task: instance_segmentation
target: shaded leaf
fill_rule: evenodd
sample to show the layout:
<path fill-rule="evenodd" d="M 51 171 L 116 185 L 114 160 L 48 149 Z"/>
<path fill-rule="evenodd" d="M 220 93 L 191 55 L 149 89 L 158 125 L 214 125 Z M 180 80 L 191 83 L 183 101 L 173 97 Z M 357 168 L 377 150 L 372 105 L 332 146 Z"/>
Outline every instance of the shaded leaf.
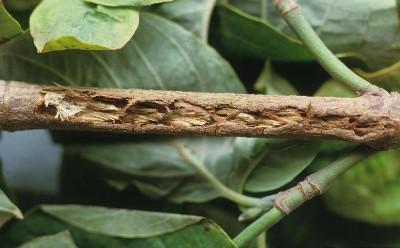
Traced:
<path fill-rule="evenodd" d="M 1 227 L 8 221 L 13 218 L 22 219 L 23 217 L 22 213 L 20 211 L 8 198 L 4 192 L 0 189 L 0 227 Z"/>
<path fill-rule="evenodd" d="M 99 144 L 80 146 L 75 146 L 69 150 L 78 153 L 80 157 L 87 161 L 91 162 L 90 166 L 96 166 L 97 169 L 103 168 L 106 172 L 102 174 L 107 178 L 111 178 L 113 173 L 118 173 L 120 177 L 124 178 L 123 181 L 118 181 L 118 175 L 116 175 L 118 186 L 129 179 L 135 185 L 144 193 L 154 198 L 168 196 L 168 199 L 175 202 L 202 202 L 210 200 L 220 196 L 219 192 L 215 191 L 197 172 L 194 167 L 181 157 L 174 146 L 172 145 L 170 140 L 136 143 L 110 144 Z M 232 188 L 237 189 L 242 176 L 241 172 L 248 165 L 244 164 L 240 164 L 238 159 L 234 156 L 235 152 L 234 142 L 236 140 L 232 138 L 210 138 L 204 137 L 202 138 L 180 139 L 174 140 L 183 144 L 191 151 L 193 156 L 207 167 L 210 172 L 223 183 Z"/>
<path fill-rule="evenodd" d="M 266 154 L 264 149 L 260 149 L 262 158 L 259 159 L 260 161 L 251 174 L 245 186 L 245 191 L 256 192 L 262 192 L 274 190 L 283 186 L 292 180 L 311 163 L 319 152 L 319 142 L 309 141 L 289 141 L 284 143 L 271 146 Z"/>
<path fill-rule="evenodd" d="M 84 159 L 94 163 L 100 167 L 117 172 L 128 176 L 145 177 L 149 178 L 153 177 L 160 178 L 174 178 L 194 175 L 195 173 L 191 166 L 181 160 L 175 149 L 167 139 L 166 141 L 156 142 L 139 142 L 108 144 L 93 144 L 78 146 L 73 146 L 69 148 L 72 152 L 76 152 Z"/>
<path fill-rule="evenodd" d="M 324 200 L 329 209 L 345 217 L 381 225 L 400 225 L 400 184 L 398 179 L 400 175 L 400 167 L 398 162 L 400 158 L 400 150 L 387 151 L 382 152 L 357 165 L 336 181 L 325 195 Z"/>
<path fill-rule="evenodd" d="M 145 238 L 121 238 L 113 236 L 113 233 L 121 233 L 128 232 L 132 234 L 134 230 L 139 230 L 144 220 L 139 219 L 138 222 L 127 222 L 130 220 L 120 220 L 127 223 L 123 225 L 114 223 L 114 217 L 103 221 L 108 221 L 107 225 L 110 231 L 105 234 L 101 234 L 80 228 L 80 225 L 85 226 L 85 223 L 71 225 L 59 216 L 56 217 L 39 208 L 27 215 L 25 220 L 15 225 L 4 235 L 0 239 L 0 243 L 1 247 L 13 247 L 36 237 L 47 235 L 55 234 L 65 230 L 69 231 L 78 247 L 93 248 L 105 247 L 122 248 L 147 247 L 151 248 L 166 247 L 176 247 L 189 248 L 193 247 L 206 248 L 232 248 L 236 247 L 223 230 L 214 223 L 201 217 L 178 215 L 163 214 L 159 213 L 143 212 L 145 216 L 153 216 L 153 226 L 149 223 L 143 227 L 159 229 L 161 225 L 156 225 L 156 223 L 163 224 L 165 230 L 169 228 L 170 232 L 155 236 L 149 236 Z M 166 225 L 177 220 L 177 217 L 181 219 L 183 223 L 188 220 L 193 223 L 179 228 Z M 111 212 L 116 211 L 122 211 L 133 212 L 135 211 L 109 209 Z M 134 227 L 133 229 L 125 230 L 127 226 Z M 67 207 L 57 206 L 58 209 Z M 90 209 L 91 207 L 80 207 Z M 72 212 L 66 211 L 69 215 Z"/>
<path fill-rule="evenodd" d="M 2 169 L 1 160 L 0 163 L 0 228 L 7 222 L 13 218 L 22 219 L 23 217 L 22 213 L 21 212 L 18 208 L 18 207 L 13 204 L 7 196 L 3 190 L 6 190 L 5 187 L 4 179 L 2 173 Z"/>
<path fill-rule="evenodd" d="M 34 42 L 39 52 L 47 52 L 59 50 L 73 49 L 88 50 L 107 50 L 120 49 L 129 41 L 137 29 L 139 22 L 139 15 L 136 10 L 129 8 L 112 8 L 103 6 L 88 4 L 80 0 L 71 0 L 67 1 L 59 0 L 43 0 L 33 12 L 30 19 L 30 27 Z"/>
<path fill-rule="evenodd" d="M 175 0 L 82 0 L 84 1 L 101 5 L 108 6 L 116 7 L 121 6 L 129 6 L 133 7 L 138 6 L 145 6 L 160 3 L 173 1 Z"/>
<path fill-rule="evenodd" d="M 4 4 L 5 2 L 6 7 L 13 10 L 22 11 L 31 9 L 37 5 L 41 0 L 3 0 Z"/>
<path fill-rule="evenodd" d="M 270 62 L 266 62 L 266 63 L 263 70 L 260 75 L 255 84 L 255 89 L 259 91 L 260 92 L 270 95 L 298 95 L 298 91 L 289 83 L 289 81 L 284 78 L 276 73 L 272 68 Z"/>
<path fill-rule="evenodd" d="M 312 56 L 307 52 L 300 42 L 290 37 L 279 31 L 267 22 L 255 17 L 251 16 L 240 10 L 230 5 L 223 5 L 217 8 L 220 18 L 220 29 L 221 41 L 224 48 L 232 54 L 238 56 L 260 58 L 264 59 L 269 58 L 273 60 L 286 61 L 302 61 L 311 60 Z"/>
<path fill-rule="evenodd" d="M 122 49 L 115 51 L 94 52 L 68 51 L 57 53 L 37 54 L 32 44 L 29 34 L 22 35 L 0 46 L 0 78 L 7 80 L 15 80 L 38 83 L 60 82 L 73 85 L 107 87 L 128 88 L 158 89 L 225 92 L 243 92 L 244 90 L 235 73 L 226 61 L 211 48 L 196 38 L 178 25 L 154 14 L 142 13 L 140 20 L 141 24 L 134 38 Z"/>
<path fill-rule="evenodd" d="M 360 69 L 356 69 L 355 71 L 361 76 L 371 82 L 384 88 L 389 91 L 399 91 L 400 89 L 400 61 L 388 67 L 387 67 L 377 71 L 370 72 L 366 72 Z"/>
<path fill-rule="evenodd" d="M 5 8 L 4 4 L 1 0 L 0 3 L 0 43 L 1 43 L 10 39 L 14 37 L 23 32 L 23 31 L 20 24 L 11 15 Z"/>
<path fill-rule="evenodd" d="M 74 205 L 45 205 L 40 208 L 48 214 L 57 218 L 69 224 L 89 232 L 115 237 L 126 238 L 142 238 L 160 235 L 175 231 L 198 222 L 202 219 L 200 217 L 179 215 L 175 214 L 167 214 L 134 210 L 113 209 L 100 207 L 89 207 Z"/>
<path fill-rule="evenodd" d="M 396 1 L 392 0 L 372 1 L 357 0 L 349 1 L 319 0 L 315 1 L 299 0 L 298 2 L 308 20 L 313 27 L 324 42 L 334 53 L 357 57 L 364 61 L 373 69 L 379 69 L 397 62 L 400 55 L 400 50 L 397 45 L 400 43 L 399 27 L 400 21 L 397 10 Z M 264 17 L 274 27 L 295 38 L 296 37 L 279 13 L 273 6 L 273 1 L 257 0 L 247 1 L 237 0 L 233 0 L 229 2 L 242 9 L 260 20 Z M 255 38 L 257 33 L 264 32 L 261 30 L 254 30 Z"/>
<path fill-rule="evenodd" d="M 65 231 L 66 232 L 61 232 L 56 234 L 43 236 L 34 239 L 20 246 L 20 248 L 55 248 L 53 247 L 62 248 L 77 248 L 69 232 Z"/>
<path fill-rule="evenodd" d="M 215 4 L 216 0 L 175 0 L 174 2 L 161 5 L 157 10 L 157 13 L 164 16 L 173 21 L 177 22 L 185 28 L 199 37 L 204 41 L 207 41 L 211 15 L 213 11 Z"/>
<path fill-rule="evenodd" d="M 352 90 L 346 86 L 339 82 L 333 79 L 326 81 L 314 94 L 316 96 L 329 97 L 327 96 L 336 97 L 344 97 L 349 98 L 356 97 L 356 94 L 352 92 Z"/>

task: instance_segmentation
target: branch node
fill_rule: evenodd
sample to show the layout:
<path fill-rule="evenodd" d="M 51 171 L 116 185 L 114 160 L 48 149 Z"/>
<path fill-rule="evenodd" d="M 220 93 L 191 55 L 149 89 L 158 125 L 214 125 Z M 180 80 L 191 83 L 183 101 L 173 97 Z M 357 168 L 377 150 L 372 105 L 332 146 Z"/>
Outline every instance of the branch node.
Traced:
<path fill-rule="evenodd" d="M 289 190 L 285 191 L 283 191 L 278 193 L 276 196 L 274 204 L 274 207 L 278 209 L 282 214 L 289 215 L 292 210 L 287 206 L 285 201 L 289 192 L 288 192 Z"/>
<path fill-rule="evenodd" d="M 298 185 L 299 189 L 300 189 L 304 196 L 305 200 L 309 200 L 322 193 L 321 189 L 314 183 L 313 182 L 311 177 L 309 176 L 307 176 L 304 181 L 299 182 Z"/>
<path fill-rule="evenodd" d="M 274 206 L 276 208 L 285 215 L 289 215 L 290 213 L 301 205 L 306 201 L 310 200 L 316 196 L 322 194 L 321 188 L 317 184 L 313 182 L 312 177 L 308 176 L 302 181 L 298 183 L 298 185 L 285 191 L 278 193 L 275 199 Z"/>
<path fill-rule="evenodd" d="M 298 8 L 299 7 L 296 0 L 275 0 L 275 4 L 274 4 L 276 9 L 283 15 L 293 10 Z"/>

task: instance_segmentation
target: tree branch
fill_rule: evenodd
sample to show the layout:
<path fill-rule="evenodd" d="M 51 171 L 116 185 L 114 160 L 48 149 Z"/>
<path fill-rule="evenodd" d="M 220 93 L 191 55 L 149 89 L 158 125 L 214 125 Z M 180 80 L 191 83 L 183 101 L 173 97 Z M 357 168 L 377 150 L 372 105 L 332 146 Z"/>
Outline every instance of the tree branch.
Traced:
<path fill-rule="evenodd" d="M 385 95 L 367 95 L 355 98 L 286 96 L 273 96 L 242 94 L 200 93 L 125 89 L 69 88 L 58 86 L 43 86 L 13 82 L 0 81 L 0 129 L 12 131 L 39 128 L 147 134 L 222 136 L 247 136 L 252 137 L 336 139 L 365 144 L 377 149 L 398 147 L 400 143 L 400 95 L 396 93 Z"/>

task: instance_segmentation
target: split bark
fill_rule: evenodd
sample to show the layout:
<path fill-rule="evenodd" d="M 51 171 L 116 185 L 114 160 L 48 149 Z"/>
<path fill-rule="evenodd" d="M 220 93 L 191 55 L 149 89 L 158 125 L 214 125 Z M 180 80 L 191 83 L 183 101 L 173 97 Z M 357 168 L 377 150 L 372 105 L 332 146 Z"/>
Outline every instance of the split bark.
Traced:
<path fill-rule="evenodd" d="M 273 96 L 242 94 L 204 93 L 126 89 L 74 88 L 67 88 L 59 86 L 43 86 L 14 82 L 0 81 L 0 129 L 11 131 L 43 128 L 57 129 L 114 132 L 138 134 L 193 135 L 266 137 L 271 138 L 302 138 L 335 139 L 366 144 L 376 149 L 394 148 L 400 146 L 400 94 L 396 93 L 375 95 L 366 95 L 354 98 L 287 96 Z"/>

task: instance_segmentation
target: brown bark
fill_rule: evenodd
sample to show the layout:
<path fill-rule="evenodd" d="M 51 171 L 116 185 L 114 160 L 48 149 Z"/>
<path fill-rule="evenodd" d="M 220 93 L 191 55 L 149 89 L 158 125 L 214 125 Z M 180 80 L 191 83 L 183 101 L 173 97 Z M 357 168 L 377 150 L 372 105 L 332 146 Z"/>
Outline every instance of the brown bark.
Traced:
<path fill-rule="evenodd" d="M 384 94 L 379 96 L 369 95 L 353 98 L 288 96 L 273 96 L 241 94 L 202 93 L 127 89 L 67 88 L 59 86 L 43 86 L 13 82 L 0 81 L 0 129 L 12 131 L 40 128 L 116 132 L 139 134 L 193 135 L 266 137 L 336 139 L 365 144 L 378 149 L 398 147 L 400 143 L 399 133 L 400 127 L 400 95 L 396 93 Z"/>

